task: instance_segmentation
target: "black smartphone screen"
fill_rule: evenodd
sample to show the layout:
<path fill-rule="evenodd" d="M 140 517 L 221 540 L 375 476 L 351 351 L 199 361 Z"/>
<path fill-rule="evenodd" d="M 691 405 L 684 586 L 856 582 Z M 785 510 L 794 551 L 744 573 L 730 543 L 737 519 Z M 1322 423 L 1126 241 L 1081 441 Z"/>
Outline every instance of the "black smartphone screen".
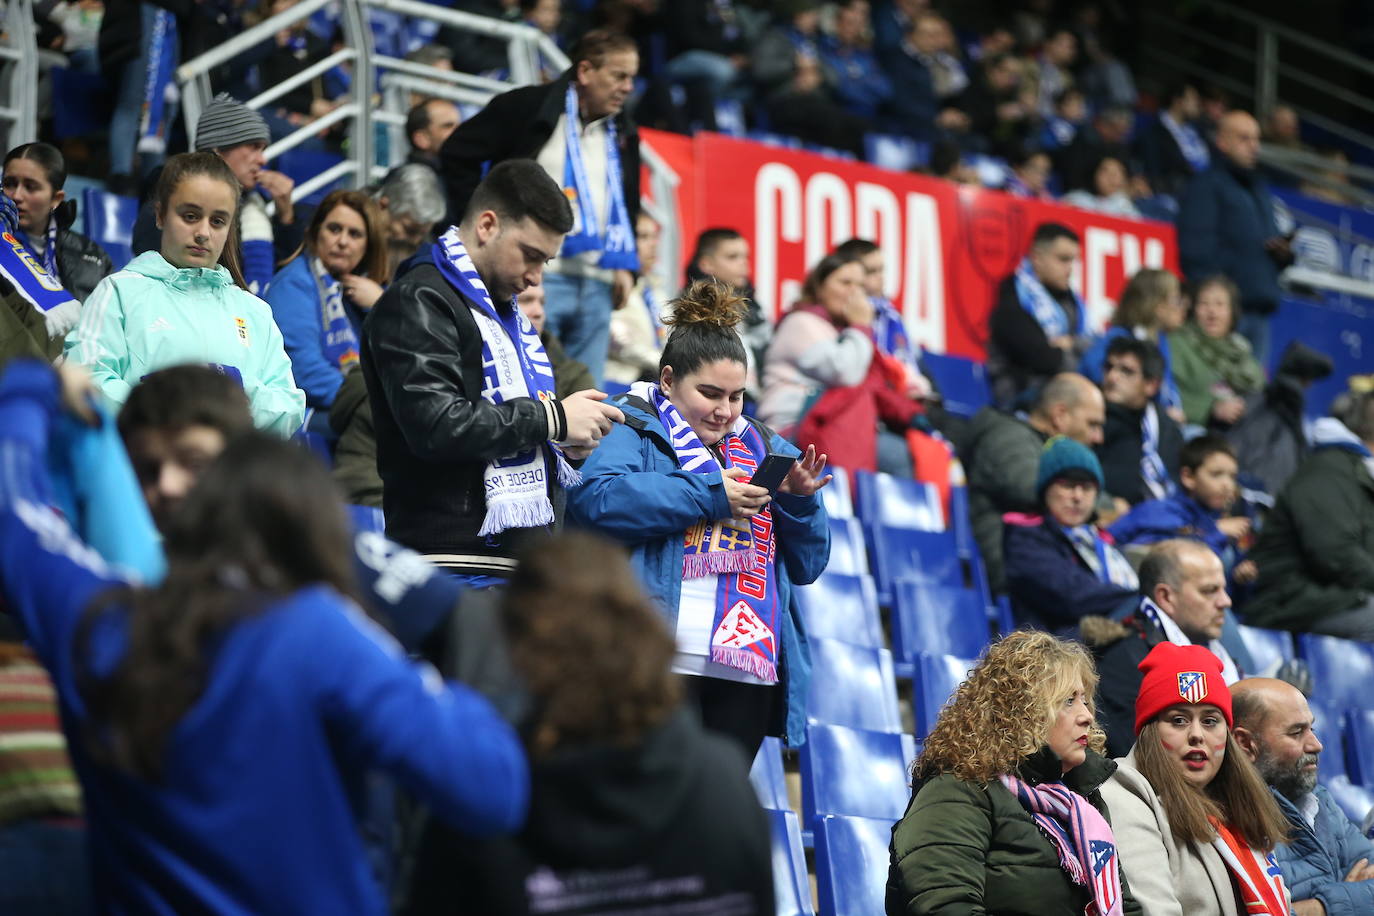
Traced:
<path fill-rule="evenodd" d="M 770 493 L 775 492 L 782 483 L 797 459 L 793 457 L 779 454 L 769 454 L 755 472 L 749 481 L 749 484 L 766 488 Z"/>

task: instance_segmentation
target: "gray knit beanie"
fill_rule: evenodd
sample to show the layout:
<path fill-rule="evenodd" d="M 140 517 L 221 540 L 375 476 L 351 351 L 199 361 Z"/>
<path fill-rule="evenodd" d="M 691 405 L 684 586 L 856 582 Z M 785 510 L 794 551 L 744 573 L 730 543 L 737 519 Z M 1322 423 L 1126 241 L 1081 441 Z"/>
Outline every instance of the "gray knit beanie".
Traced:
<path fill-rule="evenodd" d="M 196 126 L 195 151 L 210 151 L 232 147 L 240 144 L 258 141 L 270 143 L 270 133 L 266 122 L 258 112 L 249 108 L 226 93 L 221 93 L 214 98 L 201 114 Z"/>

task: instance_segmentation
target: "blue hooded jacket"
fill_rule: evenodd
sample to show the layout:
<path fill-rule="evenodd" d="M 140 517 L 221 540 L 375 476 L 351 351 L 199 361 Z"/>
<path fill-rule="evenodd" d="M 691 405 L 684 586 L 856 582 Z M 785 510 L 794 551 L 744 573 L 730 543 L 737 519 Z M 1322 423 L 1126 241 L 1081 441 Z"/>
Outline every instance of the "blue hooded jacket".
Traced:
<path fill-rule="evenodd" d="M 729 517 L 730 511 L 722 476 L 683 472 L 659 417 L 643 399 L 623 394 L 611 401 L 625 413 L 626 423 L 616 425 L 582 466 L 583 484 L 569 492 L 567 512 L 570 523 L 602 533 L 632 548 L 631 562 L 639 578 L 664 615 L 671 631 L 675 631 L 682 581 L 685 530 L 700 520 Z M 818 496 L 804 497 L 778 492 L 771 503 L 779 561 L 776 566 L 780 605 L 785 608 L 780 627 L 780 671 L 788 707 L 782 735 L 794 746 L 803 743 L 805 732 L 805 705 L 810 677 L 810 658 L 799 610 L 792 598 L 791 587 L 815 582 L 829 561 L 829 520 Z M 772 453 L 799 455 L 795 446 L 760 425 Z"/>
<path fill-rule="evenodd" d="M 1293 828 L 1289 843 L 1277 845 L 1275 855 L 1292 898 L 1296 901 L 1316 898 L 1322 902 L 1328 916 L 1352 916 L 1374 912 L 1374 880 L 1347 882 L 1343 879 L 1354 864 L 1362 858 L 1374 860 L 1374 846 L 1347 817 L 1325 788 L 1319 785 L 1314 790 L 1319 806 L 1313 827 L 1309 827 L 1296 806 L 1277 792 L 1272 793 Z"/>

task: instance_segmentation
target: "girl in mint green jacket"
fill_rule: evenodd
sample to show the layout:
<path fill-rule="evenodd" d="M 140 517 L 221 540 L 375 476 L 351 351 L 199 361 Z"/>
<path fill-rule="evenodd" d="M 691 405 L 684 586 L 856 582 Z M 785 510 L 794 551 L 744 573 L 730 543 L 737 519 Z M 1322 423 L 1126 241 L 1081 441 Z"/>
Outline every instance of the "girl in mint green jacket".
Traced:
<path fill-rule="evenodd" d="M 208 364 L 241 382 L 249 398 L 255 425 L 287 438 L 301 426 L 306 398 L 295 384 L 281 334 L 266 303 L 246 291 L 236 260 L 235 233 L 239 198 L 238 183 L 228 166 L 214 153 L 186 153 L 169 158 L 156 189 L 156 213 L 162 233 L 161 251 L 141 254 L 120 271 L 104 279 L 85 302 L 79 322 L 66 341 L 67 356 L 88 367 L 105 400 L 117 411 L 139 379 L 158 369 L 185 363 Z"/>

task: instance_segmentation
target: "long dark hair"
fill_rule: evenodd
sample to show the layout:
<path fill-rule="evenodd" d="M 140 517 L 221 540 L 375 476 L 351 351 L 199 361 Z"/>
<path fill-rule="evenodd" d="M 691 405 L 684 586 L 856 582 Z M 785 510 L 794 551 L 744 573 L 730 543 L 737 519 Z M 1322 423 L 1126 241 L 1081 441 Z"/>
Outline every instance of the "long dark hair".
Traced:
<path fill-rule="evenodd" d="M 29 142 L 16 147 L 6 154 L 3 161 L 4 166 L 17 159 L 25 159 L 35 162 L 42 169 L 53 192 L 63 190 L 67 176 L 65 160 L 60 151 L 52 145 L 41 142 Z"/>
<path fill-rule="evenodd" d="M 170 732 L 200 697 L 209 680 L 215 642 L 239 622 L 265 610 L 281 598 L 305 586 L 320 582 L 357 601 L 357 589 L 349 559 L 353 555 L 341 501 L 326 471 L 303 448 L 260 433 L 250 431 L 235 439 L 206 471 L 173 516 L 165 533 L 168 571 L 165 581 L 155 588 L 120 588 L 96 598 L 79 625 L 74 648 L 78 686 L 89 713 L 86 746 L 94 759 L 148 780 L 160 778 Z M 111 671 L 96 671 L 91 656 L 93 632 L 119 621 L 126 632 L 126 651 Z"/>
<path fill-rule="evenodd" d="M 154 192 L 155 209 L 159 219 L 166 220 L 168 204 L 176 189 L 184 179 L 195 176 L 204 176 L 223 181 L 231 188 L 234 202 L 234 210 L 227 238 L 218 262 L 228 270 L 236 285 L 244 290 L 248 289 L 242 270 L 240 247 L 239 221 L 242 187 L 231 169 L 216 153 L 203 151 L 176 154 L 168 159 L 161 173 Z"/>

